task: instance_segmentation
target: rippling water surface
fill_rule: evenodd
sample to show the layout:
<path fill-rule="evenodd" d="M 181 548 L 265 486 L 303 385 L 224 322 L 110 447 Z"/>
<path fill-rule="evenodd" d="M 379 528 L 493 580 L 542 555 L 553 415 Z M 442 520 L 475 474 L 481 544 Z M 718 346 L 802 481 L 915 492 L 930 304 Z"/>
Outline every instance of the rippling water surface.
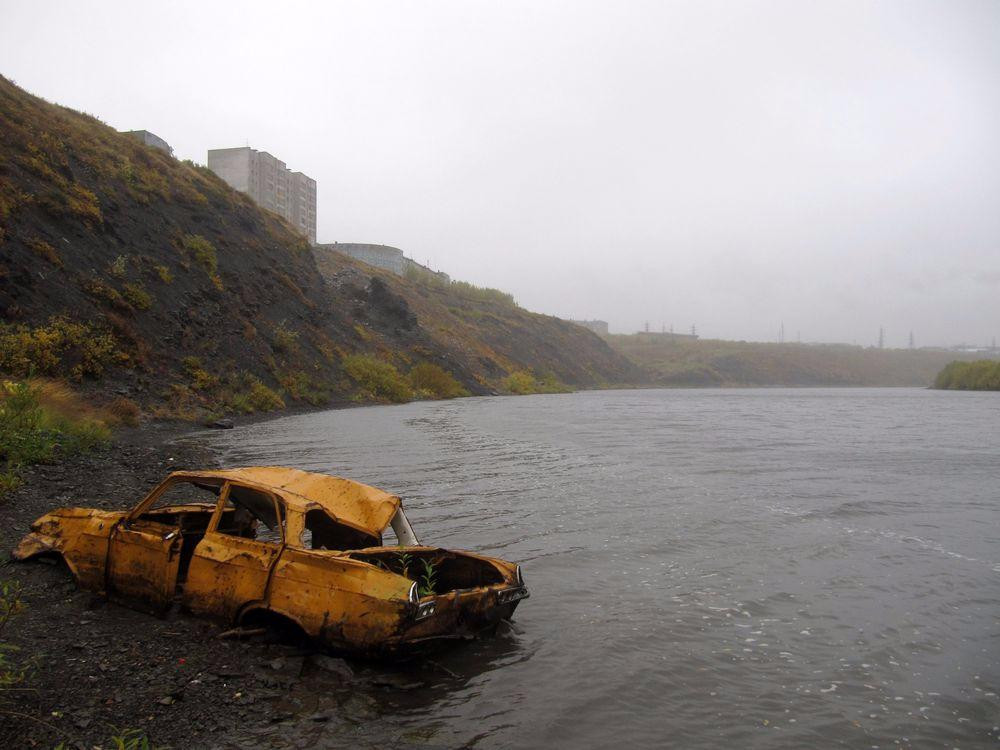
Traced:
<path fill-rule="evenodd" d="M 1000 737 L 1000 399 L 997 394 L 895 389 L 613 391 L 512 398 L 486 398 L 333 411 L 279 419 L 218 435 L 228 464 L 282 464 L 352 477 L 402 495 L 411 521 L 423 542 L 483 552 L 522 562 L 532 596 L 516 612 L 514 629 L 438 656 L 438 673 L 418 690 L 378 690 L 364 697 L 365 716 L 400 745 L 423 747 L 811 747 L 997 747 Z M 302 720 L 301 735 L 322 748 L 344 740 Z M 353 739 L 372 736 L 362 724 Z"/>

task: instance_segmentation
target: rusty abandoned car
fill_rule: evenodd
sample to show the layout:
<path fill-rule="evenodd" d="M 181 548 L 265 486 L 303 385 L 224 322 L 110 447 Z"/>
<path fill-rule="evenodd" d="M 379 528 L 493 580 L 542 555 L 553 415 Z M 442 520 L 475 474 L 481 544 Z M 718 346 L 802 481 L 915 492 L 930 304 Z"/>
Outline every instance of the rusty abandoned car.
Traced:
<path fill-rule="evenodd" d="M 274 624 L 296 627 L 312 639 L 331 649 L 375 655 L 392 655 L 441 639 L 468 637 L 510 618 L 520 600 L 529 595 L 516 564 L 467 552 L 420 546 L 396 496 L 351 480 L 281 467 L 255 467 L 212 471 L 174 471 L 130 512 L 64 507 L 39 518 L 11 555 L 19 561 L 41 556 L 61 556 L 82 588 L 106 593 L 113 601 L 161 615 L 178 603 L 184 609 L 227 625 Z M 390 528 L 399 546 L 383 546 L 383 536 Z"/>

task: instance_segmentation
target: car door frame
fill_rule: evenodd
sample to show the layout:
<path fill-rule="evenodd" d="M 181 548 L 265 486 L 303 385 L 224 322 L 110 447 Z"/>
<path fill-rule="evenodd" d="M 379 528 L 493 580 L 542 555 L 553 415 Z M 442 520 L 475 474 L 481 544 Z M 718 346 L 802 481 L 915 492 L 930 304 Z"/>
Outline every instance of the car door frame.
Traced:
<path fill-rule="evenodd" d="M 267 607 L 275 569 L 287 546 L 288 509 L 279 496 L 270 489 L 251 482 L 227 479 L 203 538 L 194 549 L 182 598 L 182 605 L 190 611 L 226 622 L 235 622 L 246 607 Z M 225 512 L 232 486 L 241 486 L 267 496 L 273 503 L 281 541 L 277 543 L 251 539 L 218 531 L 219 524 Z M 260 552 L 265 552 L 268 559 L 258 569 L 264 573 L 262 586 L 258 575 L 255 581 L 248 581 L 246 576 L 237 577 L 234 582 L 239 588 L 226 588 L 225 566 L 237 567 L 235 560 L 259 559 Z"/>
<path fill-rule="evenodd" d="M 131 607 L 160 614 L 169 609 L 174 599 L 181 556 L 182 533 L 180 524 L 172 525 L 140 518 L 170 489 L 177 484 L 196 484 L 193 478 L 171 476 L 162 482 L 125 516 L 117 522 L 108 537 L 105 568 L 105 590 L 109 598 Z M 220 489 L 220 497 L 224 495 L 227 486 L 223 483 Z"/>

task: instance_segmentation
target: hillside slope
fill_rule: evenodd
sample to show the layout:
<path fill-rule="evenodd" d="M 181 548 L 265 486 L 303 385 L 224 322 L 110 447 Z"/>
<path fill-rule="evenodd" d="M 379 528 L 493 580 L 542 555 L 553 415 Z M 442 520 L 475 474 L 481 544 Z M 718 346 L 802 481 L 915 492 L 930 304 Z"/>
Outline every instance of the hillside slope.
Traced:
<path fill-rule="evenodd" d="M 431 360 L 451 371 L 475 393 L 493 389 L 505 375 L 520 370 L 552 375 L 571 386 L 590 387 L 639 383 L 643 377 L 642 371 L 589 330 L 560 319 L 523 310 L 504 294 L 461 283 L 449 283 L 428 277 L 401 278 L 389 272 L 367 266 L 332 250 L 316 249 L 317 265 L 336 295 L 363 298 L 373 293 L 383 301 L 358 315 L 365 325 L 377 324 L 372 333 L 375 348 L 384 352 L 397 351 L 403 358 Z M 417 329 L 413 334 L 407 332 L 407 323 Z M 362 293 L 360 286 L 367 285 L 368 292 Z"/>
<path fill-rule="evenodd" d="M 98 395 L 120 393 L 161 414 L 196 416 L 202 413 L 265 410 L 296 402 L 327 403 L 332 399 L 365 398 L 366 391 L 344 373 L 344 357 L 361 352 L 395 365 L 404 374 L 417 361 L 434 361 L 452 372 L 473 394 L 493 390 L 505 374 L 522 369 L 552 372 L 570 385 L 583 387 L 635 379 L 636 368 L 595 336 L 555 319 L 514 308 L 499 315 L 487 302 L 453 303 L 469 320 L 447 311 L 447 292 L 434 306 L 417 284 L 386 275 L 342 256 L 327 260 L 323 280 L 307 242 L 278 217 L 264 211 L 202 167 L 180 161 L 116 132 L 92 117 L 40 100 L 0 77 L 0 372 L 68 377 Z"/>
<path fill-rule="evenodd" d="M 608 336 L 612 346 L 646 369 L 648 380 L 660 385 L 677 386 L 930 386 L 939 370 L 952 359 L 974 358 L 978 355 L 957 355 L 953 352 L 926 350 L 879 349 L 845 345 L 815 345 L 662 338 L 654 334 Z"/>

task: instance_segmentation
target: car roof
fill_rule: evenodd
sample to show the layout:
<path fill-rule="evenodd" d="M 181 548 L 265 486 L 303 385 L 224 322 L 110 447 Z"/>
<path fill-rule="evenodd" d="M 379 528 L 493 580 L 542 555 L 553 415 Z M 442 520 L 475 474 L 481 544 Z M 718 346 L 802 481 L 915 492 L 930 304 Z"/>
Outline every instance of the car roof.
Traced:
<path fill-rule="evenodd" d="M 344 478 L 280 466 L 256 466 L 217 470 L 172 472 L 171 476 L 195 480 L 214 478 L 240 482 L 269 490 L 282 498 L 290 509 L 302 512 L 321 508 L 340 521 L 376 536 L 387 527 L 401 505 L 401 498 L 377 488 Z"/>

